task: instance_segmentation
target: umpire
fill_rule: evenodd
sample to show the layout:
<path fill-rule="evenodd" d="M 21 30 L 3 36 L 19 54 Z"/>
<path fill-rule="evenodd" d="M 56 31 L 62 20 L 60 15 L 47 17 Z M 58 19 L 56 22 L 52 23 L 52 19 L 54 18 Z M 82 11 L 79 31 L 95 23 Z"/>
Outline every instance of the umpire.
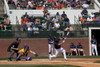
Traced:
<path fill-rule="evenodd" d="M 21 39 L 20 38 L 16 38 L 16 41 L 11 44 L 8 48 L 7 51 L 12 53 L 10 55 L 10 57 L 9 55 L 8 61 L 12 61 L 12 56 L 13 58 L 14 53 L 16 53 L 18 57 L 18 49 L 19 51 L 18 47 L 21 42 Z"/>

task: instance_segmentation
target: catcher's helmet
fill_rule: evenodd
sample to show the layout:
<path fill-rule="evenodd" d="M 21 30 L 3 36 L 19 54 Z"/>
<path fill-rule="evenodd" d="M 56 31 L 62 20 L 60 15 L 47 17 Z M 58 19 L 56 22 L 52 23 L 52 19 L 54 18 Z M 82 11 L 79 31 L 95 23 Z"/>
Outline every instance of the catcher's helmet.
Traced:
<path fill-rule="evenodd" d="M 24 48 L 25 49 L 29 50 L 29 46 L 27 45 L 25 45 Z"/>

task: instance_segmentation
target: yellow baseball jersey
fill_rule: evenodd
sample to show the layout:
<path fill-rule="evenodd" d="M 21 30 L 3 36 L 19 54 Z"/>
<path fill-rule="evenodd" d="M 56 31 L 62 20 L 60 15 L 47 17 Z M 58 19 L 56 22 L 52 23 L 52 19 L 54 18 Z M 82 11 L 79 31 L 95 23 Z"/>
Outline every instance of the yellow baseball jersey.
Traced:
<path fill-rule="evenodd" d="M 25 57 L 29 52 L 30 54 L 30 50 L 29 50 L 25 52 L 24 48 L 20 50 L 19 49 L 19 53 L 23 53 Z"/>

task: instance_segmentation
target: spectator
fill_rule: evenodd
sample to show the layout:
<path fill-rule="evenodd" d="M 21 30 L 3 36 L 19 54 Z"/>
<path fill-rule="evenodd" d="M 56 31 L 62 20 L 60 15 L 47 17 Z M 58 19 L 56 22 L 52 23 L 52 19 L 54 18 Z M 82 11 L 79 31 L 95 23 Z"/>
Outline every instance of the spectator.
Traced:
<path fill-rule="evenodd" d="M 10 24 L 10 22 L 9 18 L 4 18 L 5 25 L 6 24 Z"/>
<path fill-rule="evenodd" d="M 83 4 L 82 7 L 87 9 L 88 7 L 89 9 L 89 4 L 88 6 L 87 2 Z"/>
<path fill-rule="evenodd" d="M 0 30 L 6 30 L 6 27 L 3 23 L 2 25 L 0 21 Z"/>
<path fill-rule="evenodd" d="M 33 30 L 35 34 L 38 34 L 39 33 L 39 29 L 36 24 L 34 28 L 33 26 Z"/>
<path fill-rule="evenodd" d="M 11 1 L 13 0 L 8 0 L 8 4 L 11 4 Z"/>
<path fill-rule="evenodd" d="M 79 16 L 79 20 L 84 16 L 82 12 L 81 13 Z"/>
<path fill-rule="evenodd" d="M 92 16 L 89 16 L 87 19 L 87 21 L 91 22 L 92 21 L 94 20 L 90 17 Z"/>
<path fill-rule="evenodd" d="M 3 16 L 3 18 L 8 18 L 9 17 L 6 12 Z"/>
<path fill-rule="evenodd" d="M 30 22 L 35 23 L 35 20 L 33 16 L 31 16 L 30 21 Z"/>
<path fill-rule="evenodd" d="M 30 38 L 32 36 L 32 32 L 33 30 L 31 24 L 28 28 L 28 37 Z"/>
<path fill-rule="evenodd" d="M 43 30 L 47 29 L 47 23 L 45 22 L 42 23 L 42 28 Z"/>
<path fill-rule="evenodd" d="M 14 4 L 17 5 L 18 4 L 18 0 L 13 0 Z"/>
<path fill-rule="evenodd" d="M 50 3 L 54 2 L 52 1 L 54 0 L 49 0 Z"/>
<path fill-rule="evenodd" d="M 10 21 L 8 17 L 9 17 L 6 12 L 3 16 L 5 24 L 10 24 Z"/>
<path fill-rule="evenodd" d="M 28 21 L 26 24 L 27 27 L 30 27 L 32 24 L 33 23 Z"/>
<path fill-rule="evenodd" d="M 97 21 L 99 20 L 95 17 L 97 16 L 94 16 L 93 21 Z"/>
<path fill-rule="evenodd" d="M 55 15 L 54 18 L 52 20 L 55 24 L 58 20 L 58 19 Z"/>
<path fill-rule="evenodd" d="M 76 7 L 76 6 L 75 2 L 73 2 L 72 1 L 71 6 L 74 10 Z"/>
<path fill-rule="evenodd" d="M 24 19 L 24 23 L 27 23 L 28 22 L 28 18 L 26 16 Z"/>
<path fill-rule="evenodd" d="M 88 16 L 88 12 L 86 8 L 84 8 L 82 12 L 82 13 L 84 16 Z"/>
<path fill-rule="evenodd" d="M 59 11 L 60 8 L 60 4 L 58 0 L 56 6 Z"/>
<path fill-rule="evenodd" d="M 74 30 L 72 26 L 71 28 L 71 24 L 70 26 L 69 24 L 67 28 L 65 28 L 65 31 L 69 31 L 67 30 L 73 31 Z"/>
<path fill-rule="evenodd" d="M 55 29 L 58 29 L 60 26 L 60 24 L 57 20 L 56 23 L 54 25 Z"/>
<path fill-rule="evenodd" d="M 47 9 L 45 8 L 43 12 L 45 18 L 46 17 L 47 17 L 48 12 L 49 13 Z"/>
<path fill-rule="evenodd" d="M 47 14 L 47 19 L 45 20 L 50 20 L 51 16 L 50 17 L 50 13 Z"/>
<path fill-rule="evenodd" d="M 100 18 L 99 16 L 98 21 L 100 24 Z"/>
<path fill-rule="evenodd" d="M 85 3 L 85 5 L 84 2 L 88 2 L 86 0 L 82 1 L 78 0 L 13 0 L 16 7 L 17 7 L 17 5 L 19 2 L 21 9 L 39 9 L 39 10 L 47 8 L 45 9 L 53 9 L 51 10 L 55 9 L 59 9 L 57 10 L 62 9 L 66 9 L 68 5 L 70 7 L 71 7 L 75 9 L 82 7 L 80 6 L 86 7 L 86 9 L 89 5 L 89 3 Z M 83 4 L 83 5 L 82 5 L 82 4 Z"/>
<path fill-rule="evenodd" d="M 32 28 L 36 27 L 35 26 L 35 23 L 32 23 Z"/>
<path fill-rule="evenodd" d="M 93 12 L 90 14 L 91 18 L 93 18 L 95 16 Z"/>
<path fill-rule="evenodd" d="M 29 0 L 28 3 L 29 6 L 31 3 L 31 1 Z"/>
<path fill-rule="evenodd" d="M 60 26 L 57 31 L 57 33 L 58 33 L 60 37 L 64 37 L 64 31 L 62 26 Z"/>
<path fill-rule="evenodd" d="M 50 30 L 53 29 L 54 29 L 54 23 L 53 20 L 51 24 L 50 22 Z"/>
<path fill-rule="evenodd" d="M 64 8 L 64 3 L 61 3 L 61 8 Z"/>
<path fill-rule="evenodd" d="M 82 51 L 82 55 L 85 56 L 85 54 L 82 46 L 80 42 L 79 43 L 77 46 L 78 54 L 80 57 L 81 53 Z"/>
<path fill-rule="evenodd" d="M 38 17 L 37 16 L 35 24 L 38 25 L 40 25 L 40 18 Z"/>
<path fill-rule="evenodd" d="M 66 15 L 64 19 L 63 25 L 64 27 L 67 23 L 67 25 L 70 25 L 69 19 Z"/>
<path fill-rule="evenodd" d="M 84 16 L 80 19 L 80 20 L 83 25 L 87 20 Z"/>
<path fill-rule="evenodd" d="M 25 17 L 28 18 L 30 16 L 26 13 L 28 12 L 25 12 L 24 19 Z"/>
<path fill-rule="evenodd" d="M 58 11 L 56 14 L 57 19 L 60 19 L 60 16 Z"/>
<path fill-rule="evenodd" d="M 73 42 L 72 42 L 70 46 L 70 52 L 72 57 L 73 53 L 74 51 L 76 56 L 77 56 L 77 52 L 76 47 Z"/>
<path fill-rule="evenodd" d="M 62 15 L 61 16 L 63 20 L 67 15 L 66 15 L 64 10 Z"/>
<path fill-rule="evenodd" d="M 16 9 L 19 10 L 21 9 L 21 7 L 19 3 L 18 2 Z"/>
<path fill-rule="evenodd" d="M 21 18 L 21 29 L 23 32 L 24 24 L 24 20 L 22 16 Z"/>

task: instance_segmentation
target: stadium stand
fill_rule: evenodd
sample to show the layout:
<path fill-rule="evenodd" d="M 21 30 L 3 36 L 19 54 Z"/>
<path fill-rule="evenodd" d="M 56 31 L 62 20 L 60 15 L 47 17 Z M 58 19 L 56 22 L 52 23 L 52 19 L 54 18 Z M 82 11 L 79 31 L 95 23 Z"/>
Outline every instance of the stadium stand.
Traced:
<path fill-rule="evenodd" d="M 52 10 L 51 9 L 56 11 L 57 10 L 62 10 L 67 8 L 67 9 L 71 10 L 69 8 L 77 10 L 76 9 L 82 10 L 83 7 L 87 9 L 88 10 L 92 8 L 94 8 L 94 4 L 93 2 L 94 0 L 89 1 L 85 0 L 81 0 L 79 3 L 79 1 L 75 2 L 75 0 L 72 1 L 68 0 L 65 2 L 64 2 L 61 0 L 55 0 L 52 2 L 49 0 L 44 1 L 46 0 L 34 0 L 34 6 L 35 8 L 33 9 L 38 10 L 41 10 L 41 12 L 44 8 L 43 15 L 39 16 L 35 16 L 35 15 L 31 13 L 27 16 L 25 18 L 25 15 L 22 16 L 23 17 L 19 16 L 17 17 L 17 14 L 15 13 L 18 11 L 14 10 L 11 10 L 10 11 L 11 7 L 11 5 L 15 5 L 16 6 L 12 6 L 12 8 L 16 8 L 17 10 L 20 9 L 23 13 L 27 12 L 29 13 L 27 9 L 29 9 L 29 10 L 33 8 L 30 7 L 33 7 L 33 1 L 29 0 L 18 0 L 18 2 L 12 2 L 13 0 L 8 0 L 9 7 L 10 9 L 9 8 L 8 14 L 11 16 L 10 19 L 13 17 L 15 17 L 10 21 L 12 21 L 14 18 L 14 21 L 15 21 L 15 18 L 16 20 L 17 21 L 12 23 L 15 23 L 13 24 L 17 23 L 15 24 L 17 25 L 12 25 L 13 28 L 11 29 L 13 29 L 12 32 L 14 31 L 16 31 L 16 33 L 14 32 L 14 37 L 18 37 L 16 36 L 23 37 L 31 37 L 27 35 L 30 34 L 30 35 L 32 34 L 31 38 L 34 37 L 41 37 L 39 38 L 43 37 L 45 31 L 45 33 L 47 33 L 44 38 L 48 36 L 48 33 L 53 32 L 54 35 L 58 35 L 60 33 L 57 33 L 57 31 L 60 27 L 60 31 L 65 28 L 65 27 L 70 26 L 70 23 L 69 24 L 70 20 L 69 15 L 67 16 L 69 19 L 62 19 L 61 17 L 61 13 L 58 12 L 58 13 L 54 15 L 54 14 L 51 15 L 48 10 Z M 83 37 L 85 36 L 86 37 L 88 36 L 88 32 L 83 30 L 83 29 L 80 28 L 85 26 L 80 24 L 79 26 L 78 21 L 80 20 L 74 19 L 73 20 L 76 22 L 71 22 L 71 23 L 75 23 L 76 24 L 71 24 L 72 28 L 73 27 L 75 31 L 71 31 L 69 37 L 71 34 L 71 37 L 79 37 L 83 36 Z M 35 31 L 39 33 L 37 34 L 35 33 L 31 30 L 36 30 Z M 36 6 L 36 4 L 41 4 L 38 6 Z M 26 4 L 25 6 L 26 3 L 28 8 L 26 8 Z M 24 11 L 22 11 L 22 9 L 26 10 Z M 64 23 L 65 21 L 69 23 Z M 16 15 L 13 15 L 14 13 L 16 14 Z M 31 27 L 35 27 L 33 28 L 31 29 Z M 18 18 L 16 19 L 15 16 Z M 59 3 L 60 5 L 60 6 L 58 5 Z M 42 6 L 43 8 L 43 9 L 41 8 Z M 86 16 L 87 18 L 89 17 L 87 16 Z M 54 26 L 57 25 L 56 27 Z M 25 35 L 20 35 L 23 34 Z M 15 12 L 13 11 L 16 11 L 16 12 Z M 22 15 L 22 13 L 20 14 Z M 72 20 L 72 18 L 70 19 Z M 17 0 L 14 0 L 15 1 Z M 89 6 L 90 5 L 92 6 Z M 65 7 L 66 5 L 66 8 Z M 55 8 L 52 8 L 53 7 Z M 67 15 L 67 12 L 66 13 Z M 76 33 L 78 34 L 75 34 Z"/>
<path fill-rule="evenodd" d="M 62 26 L 63 29 L 70 25 L 70 21 L 69 23 L 70 20 L 68 19 L 66 14 L 64 15 L 66 15 L 63 19 L 63 14 L 62 16 L 60 15 L 59 15 L 58 11 L 56 15 L 51 17 L 49 15 L 49 20 L 48 17 L 48 12 L 46 16 L 46 14 L 42 17 L 37 17 L 33 16 L 35 17 L 31 16 L 29 16 L 26 12 L 25 15 L 24 14 L 21 18 L 21 25 L 24 30 L 28 29 L 28 28 L 30 25 L 33 29 L 36 25 L 39 29 L 40 30 L 49 30 L 47 31 L 53 30 L 57 30 L 61 28 Z M 50 23 L 54 23 L 54 28 L 51 29 L 52 24 Z M 46 26 L 46 28 L 42 27 L 45 26 Z"/>
<path fill-rule="evenodd" d="M 86 13 L 85 15 L 82 12 L 81 15 L 79 16 L 79 20 L 81 22 L 83 28 L 89 28 L 89 27 L 99 27 L 100 26 L 100 10 L 98 12 L 94 12 L 94 13 L 93 12 L 91 14 L 88 14 L 88 11 L 86 10 L 86 11 L 84 11 Z M 82 11 L 83 12 L 83 11 Z M 86 12 L 87 12 L 87 13 Z"/>
<path fill-rule="evenodd" d="M 87 8 L 93 8 L 93 3 L 92 1 L 84 0 L 78 0 L 80 1 L 76 0 L 33 0 L 35 1 L 31 0 L 17 0 L 19 1 L 13 0 L 15 1 L 11 0 L 8 0 L 9 5 L 10 4 L 14 4 L 16 9 L 28 9 L 39 10 L 47 8 L 48 9 L 54 9 L 52 10 L 59 9 L 57 10 L 62 9 L 64 9 L 65 10 L 69 8 L 74 9 L 78 9 Z M 91 7 L 91 6 L 92 6 L 92 7 Z"/>
<path fill-rule="evenodd" d="M 9 20 L 8 17 L 6 17 L 5 13 L 4 16 L 0 16 L 0 31 L 11 31 L 11 25 Z"/>

